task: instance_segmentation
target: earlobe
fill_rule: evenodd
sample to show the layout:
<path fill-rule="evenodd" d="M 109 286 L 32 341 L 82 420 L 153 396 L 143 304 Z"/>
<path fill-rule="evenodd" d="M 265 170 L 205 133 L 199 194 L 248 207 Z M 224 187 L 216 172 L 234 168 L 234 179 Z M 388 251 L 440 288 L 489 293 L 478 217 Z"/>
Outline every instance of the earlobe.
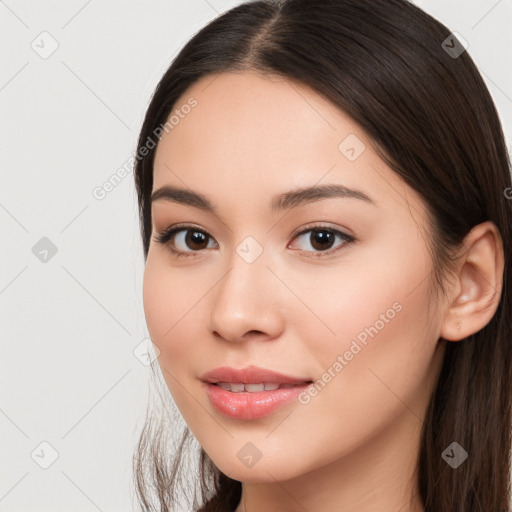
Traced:
<path fill-rule="evenodd" d="M 487 325 L 494 315 L 500 302 L 502 286 L 504 265 L 504 256 L 502 239 L 497 226 L 489 220 L 474 227 L 463 240 L 465 251 L 457 265 L 452 301 L 448 305 L 439 336 L 449 341 L 459 341 L 477 332 Z"/>

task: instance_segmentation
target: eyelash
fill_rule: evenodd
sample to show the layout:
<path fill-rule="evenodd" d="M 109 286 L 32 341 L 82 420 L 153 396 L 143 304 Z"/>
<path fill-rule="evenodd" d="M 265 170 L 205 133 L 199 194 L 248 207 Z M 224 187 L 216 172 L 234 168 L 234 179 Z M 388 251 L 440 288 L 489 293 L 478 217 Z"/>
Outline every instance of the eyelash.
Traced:
<path fill-rule="evenodd" d="M 177 257 L 186 257 L 193 256 L 202 251 L 181 251 L 174 248 L 170 242 L 175 235 L 182 231 L 191 231 L 201 233 L 211 239 L 210 235 L 206 232 L 192 225 L 184 224 L 170 227 L 158 235 L 154 237 L 154 241 L 163 245 L 167 245 L 172 253 Z M 311 255 L 310 253 L 307 257 L 313 258 L 324 257 L 325 255 L 329 255 L 338 251 L 355 242 L 355 238 L 339 230 L 322 225 L 312 225 L 294 235 L 292 240 L 311 231 L 324 231 L 329 232 L 343 239 L 345 243 L 333 249 L 322 251 L 316 251 Z M 302 251 L 307 254 L 312 251 Z"/>

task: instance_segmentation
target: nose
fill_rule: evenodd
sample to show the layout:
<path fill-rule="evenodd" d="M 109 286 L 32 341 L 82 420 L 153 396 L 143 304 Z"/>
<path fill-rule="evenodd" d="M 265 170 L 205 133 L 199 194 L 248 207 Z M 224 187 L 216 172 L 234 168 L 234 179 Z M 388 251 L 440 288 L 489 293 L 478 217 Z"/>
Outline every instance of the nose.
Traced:
<path fill-rule="evenodd" d="M 278 338 L 284 328 L 285 321 L 278 280 L 266 264 L 266 259 L 262 256 L 250 263 L 246 261 L 235 252 L 229 261 L 230 268 L 212 292 L 211 297 L 212 301 L 209 330 L 217 336 L 229 342 L 239 342 L 254 339 L 265 340 Z"/>

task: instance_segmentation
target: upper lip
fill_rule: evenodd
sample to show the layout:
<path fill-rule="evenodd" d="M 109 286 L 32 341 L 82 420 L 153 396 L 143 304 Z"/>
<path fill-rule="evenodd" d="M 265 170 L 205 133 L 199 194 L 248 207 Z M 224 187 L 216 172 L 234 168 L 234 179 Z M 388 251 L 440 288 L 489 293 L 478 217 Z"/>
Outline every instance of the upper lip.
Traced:
<path fill-rule="evenodd" d="M 207 372 L 200 377 L 202 381 L 210 383 L 216 383 L 220 382 L 252 384 L 263 383 L 296 384 L 304 384 L 312 380 L 303 378 L 290 376 L 255 366 L 249 366 L 249 367 L 238 369 L 231 367 L 220 367 Z"/>

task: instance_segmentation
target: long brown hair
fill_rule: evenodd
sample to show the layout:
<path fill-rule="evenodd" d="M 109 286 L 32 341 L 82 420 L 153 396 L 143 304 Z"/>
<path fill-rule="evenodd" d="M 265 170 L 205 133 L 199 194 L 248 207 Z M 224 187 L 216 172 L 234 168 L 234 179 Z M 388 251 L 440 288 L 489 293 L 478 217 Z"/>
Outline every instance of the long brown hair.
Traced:
<path fill-rule="evenodd" d="M 491 219 L 501 232 L 505 256 L 502 296 L 495 315 L 482 330 L 457 343 L 448 343 L 438 382 L 430 401 L 422 433 L 418 466 L 419 488 L 425 512 L 509 512 L 512 341 L 512 258 L 512 201 L 505 196 L 511 191 L 510 159 L 494 103 L 473 61 L 447 28 L 407 0 L 264 0 L 244 3 L 217 17 L 191 38 L 161 79 L 150 102 L 139 137 L 138 150 L 164 125 L 181 95 L 202 76 L 229 71 L 255 71 L 297 80 L 307 85 L 345 112 L 368 133 L 385 162 L 410 186 L 420 194 L 428 208 L 432 230 L 430 242 L 438 291 L 444 292 L 443 279 L 453 263 L 452 252 L 475 225 Z M 176 492 L 183 479 L 178 478 L 190 433 L 186 427 L 181 442 L 171 454 L 166 439 L 173 428 L 148 416 L 134 458 L 135 487 L 142 510 L 178 511 Z M 241 483 L 220 472 L 201 448 L 197 481 L 199 498 L 193 502 L 204 512 L 234 511 L 241 497 Z M 155 147 L 136 161 L 135 170 L 144 254 L 147 258 L 151 232 L 150 196 L 153 184 L 153 164 Z M 467 460 L 454 471 L 440 454 L 455 440 L 470 454 Z M 151 492 L 158 505 L 153 509 Z"/>

